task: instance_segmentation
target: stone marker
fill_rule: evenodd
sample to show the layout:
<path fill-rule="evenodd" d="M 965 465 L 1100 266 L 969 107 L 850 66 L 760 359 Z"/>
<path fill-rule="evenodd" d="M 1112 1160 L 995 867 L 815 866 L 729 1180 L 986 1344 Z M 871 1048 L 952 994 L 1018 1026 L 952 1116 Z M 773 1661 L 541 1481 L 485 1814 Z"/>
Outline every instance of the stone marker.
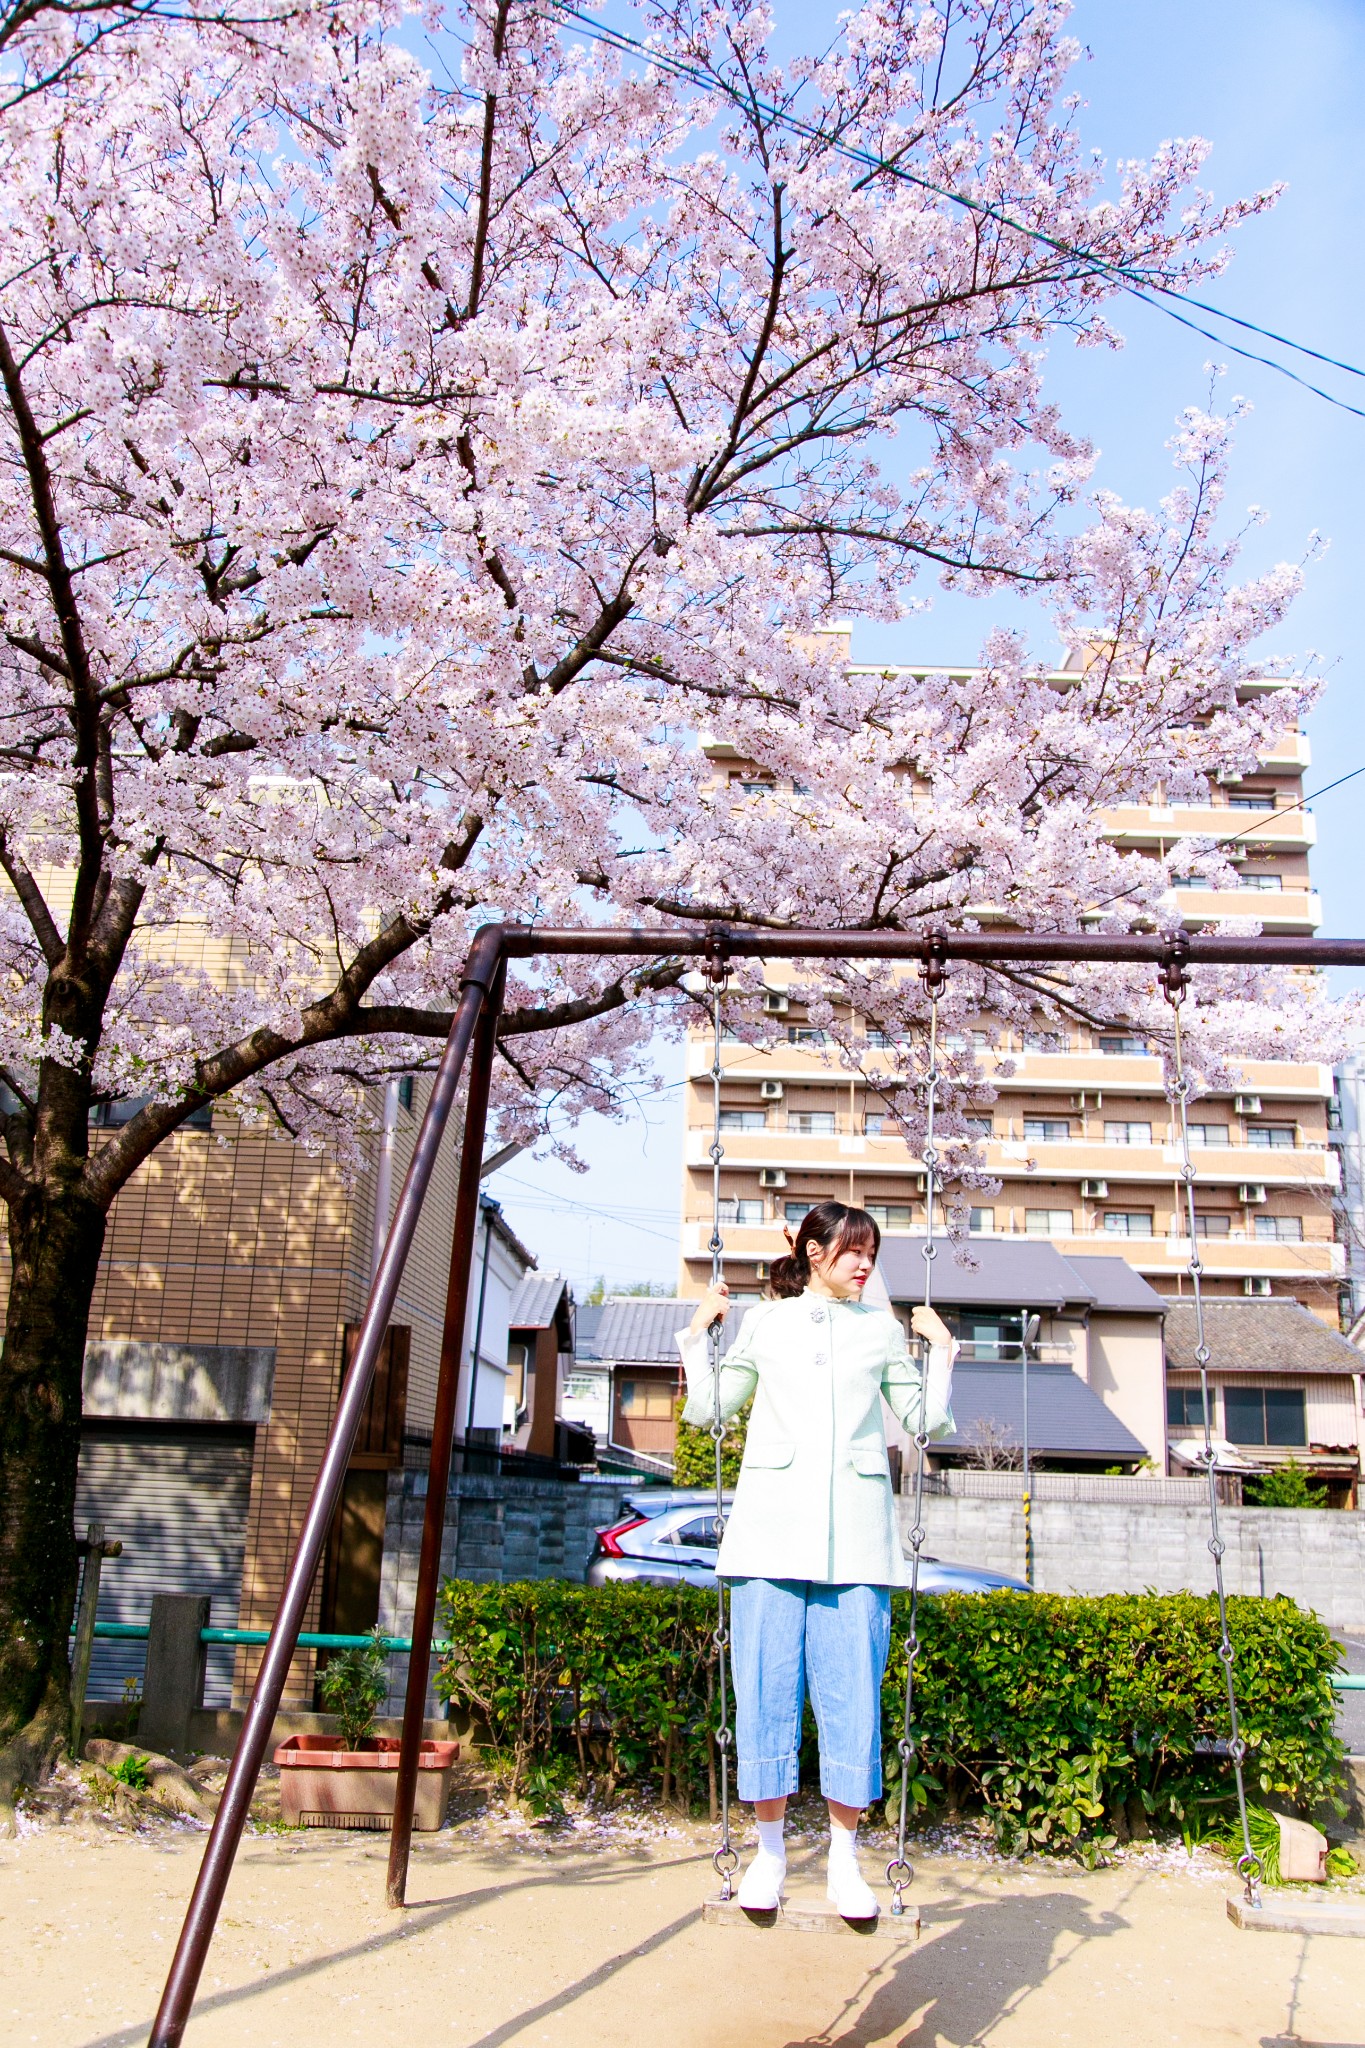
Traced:
<path fill-rule="evenodd" d="M 1328 1849 L 1327 1837 L 1309 1822 L 1283 1815 L 1277 1815 L 1280 1838 L 1279 1862 L 1281 1881 L 1286 1882 L 1326 1882 L 1325 1860 Z"/>

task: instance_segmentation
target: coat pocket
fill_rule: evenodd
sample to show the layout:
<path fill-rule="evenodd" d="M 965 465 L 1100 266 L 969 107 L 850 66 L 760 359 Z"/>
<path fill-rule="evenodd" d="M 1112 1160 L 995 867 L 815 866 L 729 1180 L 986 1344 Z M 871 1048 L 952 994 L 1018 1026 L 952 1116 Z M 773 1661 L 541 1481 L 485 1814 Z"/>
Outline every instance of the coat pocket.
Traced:
<path fill-rule="evenodd" d="M 888 1457 L 884 1446 L 880 1442 L 864 1441 L 854 1441 L 850 1446 L 850 1456 L 855 1470 L 860 1474 L 866 1476 L 889 1477 Z"/>
<path fill-rule="evenodd" d="M 743 1462 L 744 1466 L 765 1469 L 780 1469 L 790 1465 L 794 1455 L 794 1445 L 791 1441 L 773 1440 L 756 1444 L 751 1438 L 746 1444 Z"/>

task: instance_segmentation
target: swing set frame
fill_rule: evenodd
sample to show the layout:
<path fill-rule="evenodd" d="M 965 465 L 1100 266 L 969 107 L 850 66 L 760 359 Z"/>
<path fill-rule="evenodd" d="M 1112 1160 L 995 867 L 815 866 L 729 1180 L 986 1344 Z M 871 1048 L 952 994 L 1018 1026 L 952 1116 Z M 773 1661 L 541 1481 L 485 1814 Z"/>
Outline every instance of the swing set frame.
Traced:
<path fill-rule="evenodd" d="M 405 1906 L 419 1749 L 423 1727 L 470 1281 L 491 1079 L 508 961 L 559 956 L 698 959 L 717 989 L 729 963 L 745 959 L 836 959 L 902 961 L 922 968 L 932 989 L 950 961 L 978 965 L 1121 964 L 1153 967 L 1177 1002 L 1190 969 L 1201 966 L 1365 967 L 1365 940 L 1144 934 L 921 933 L 740 927 L 547 929 L 491 922 L 478 929 L 467 954 L 452 1022 L 367 1302 L 357 1339 L 149 2040 L 149 2048 L 179 2048 L 187 2025 L 373 1377 L 410 1246 L 467 1064 L 468 1075 L 450 1260 L 386 1888 L 388 1905 Z"/>

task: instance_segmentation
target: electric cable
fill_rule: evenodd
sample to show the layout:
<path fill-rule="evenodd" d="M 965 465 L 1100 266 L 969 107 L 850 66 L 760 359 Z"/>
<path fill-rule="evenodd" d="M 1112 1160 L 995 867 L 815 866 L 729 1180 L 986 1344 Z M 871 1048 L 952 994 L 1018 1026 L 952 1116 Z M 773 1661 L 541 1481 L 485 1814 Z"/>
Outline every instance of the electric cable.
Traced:
<path fill-rule="evenodd" d="M 575 23 L 590 40 L 621 55 L 633 55 L 704 90 L 720 92 L 741 110 L 753 113 L 874 173 L 887 175 L 992 220 L 1117 283 L 1127 293 L 1220 348 L 1272 370 L 1335 407 L 1365 420 L 1365 410 L 1314 384 L 1284 363 L 1238 345 L 1226 336 L 1214 334 L 1160 300 L 1171 299 L 1305 357 L 1365 380 L 1365 369 L 1300 342 L 1159 281 L 1051 235 L 970 194 L 941 185 L 882 156 L 829 135 L 790 112 L 751 95 L 746 97 L 721 78 L 623 32 L 596 22 L 568 0 L 546 0 L 553 11 Z"/>

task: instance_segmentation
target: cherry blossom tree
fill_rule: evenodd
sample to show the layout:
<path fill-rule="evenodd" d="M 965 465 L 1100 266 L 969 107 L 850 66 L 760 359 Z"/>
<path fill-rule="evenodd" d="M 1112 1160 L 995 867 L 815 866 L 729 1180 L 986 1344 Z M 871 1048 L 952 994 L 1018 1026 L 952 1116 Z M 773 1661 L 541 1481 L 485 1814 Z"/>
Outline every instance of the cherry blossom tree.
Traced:
<path fill-rule="evenodd" d="M 205 15 L 183 8 L 31 12 L 0 134 L 0 945 L 6 977 L 0 1058 L 8 1105 L 0 1173 L 12 1264 L 0 1389 L 0 1792 L 61 1741 L 75 1567 L 72 1524 L 85 1327 L 110 1203 L 134 1171 L 197 1108 L 218 1101 L 344 1150 L 364 1084 L 425 1060 L 448 1026 L 456 968 L 483 918 L 709 920 L 927 929 L 998 915 L 1051 927 L 1173 919 L 1164 870 L 1106 845 L 1098 811 L 1245 767 L 1303 697 L 1240 699 L 1252 643 L 1281 617 L 1297 579 L 1288 569 L 1239 585 L 1219 529 L 1225 426 L 1195 410 L 1178 431 L 1179 486 L 1152 515 L 1089 494 L 1090 453 L 1045 395 L 1047 341 L 1117 349 L 1105 312 L 1120 273 L 1177 285 L 1220 267 L 1229 230 L 1264 200 L 1221 209 L 1195 187 L 1203 145 L 1167 143 L 1111 180 L 1079 139 L 1064 6 L 1012 0 L 875 0 L 820 58 L 777 66 L 761 8 L 664 0 L 639 16 L 653 60 L 616 55 L 545 0 L 470 0 L 440 23 L 434 76 L 414 56 L 413 24 L 343 6 Z M 576 1110 L 609 1102 L 662 1006 L 686 1007 L 681 960 L 638 969 L 566 960 L 511 985 L 497 1100 L 507 1131 L 533 1131 L 549 1099 Z M 1101 653 L 1064 683 L 1018 637 L 994 632 L 969 675 L 847 668 L 831 621 L 910 617 L 923 578 L 976 592 L 1033 591 L 1042 631 Z M 1113 989 L 996 983 L 992 1001 L 1113 1004 Z M 859 1008 L 914 1024 L 914 992 L 864 976 Z M 736 747 L 757 793 L 719 778 L 698 737 L 712 730 Z M 179 939 L 203 930 L 231 948 L 229 973 L 197 972 Z M 90 1110 L 114 1096 L 142 1106 L 92 1145 Z M 1277 1008 L 1249 983 L 1223 992 L 1268 1023 Z"/>

